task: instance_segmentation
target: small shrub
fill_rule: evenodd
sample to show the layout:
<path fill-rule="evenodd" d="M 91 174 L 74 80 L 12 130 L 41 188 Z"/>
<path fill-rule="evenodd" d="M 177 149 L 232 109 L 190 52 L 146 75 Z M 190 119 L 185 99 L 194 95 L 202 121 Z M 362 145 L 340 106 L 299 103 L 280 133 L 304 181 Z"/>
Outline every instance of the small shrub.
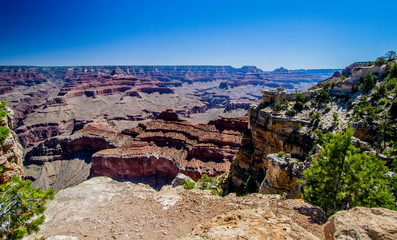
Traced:
<path fill-rule="evenodd" d="M 333 120 L 334 122 L 338 122 L 339 120 L 339 118 L 338 113 L 334 112 L 333 115 Z"/>
<path fill-rule="evenodd" d="M 289 109 L 291 110 L 287 110 L 286 115 L 290 117 L 292 117 L 296 115 L 296 111 L 293 109 Z"/>
<path fill-rule="evenodd" d="M 387 63 L 387 59 L 384 57 L 380 57 L 376 59 L 375 64 L 377 66 L 381 66 Z"/>
<path fill-rule="evenodd" d="M 32 188 L 30 181 L 24 181 L 16 177 L 13 177 L 11 182 L 6 184 L 0 185 L 0 239 L 22 239 L 26 234 L 30 234 L 39 230 L 39 226 L 43 223 L 45 218 L 43 214 L 46 202 L 49 199 L 53 199 L 54 195 L 54 191 L 50 190 L 43 192 L 40 188 L 36 189 Z M 0 173 L 3 171 L 0 167 Z"/>
<path fill-rule="evenodd" d="M 277 104 L 274 105 L 274 110 L 278 111 L 282 110 L 283 107 L 281 106 L 283 105 Z"/>
<path fill-rule="evenodd" d="M 378 105 L 382 106 L 386 104 L 388 101 L 389 100 L 385 98 L 381 98 L 378 102 Z"/>
<path fill-rule="evenodd" d="M 297 129 L 299 132 L 302 128 L 302 125 L 300 123 L 297 127 Z"/>
<path fill-rule="evenodd" d="M 386 84 L 386 86 L 385 86 L 388 91 L 393 91 L 397 86 L 397 77 L 390 79 Z"/>
<path fill-rule="evenodd" d="M 296 102 L 294 106 L 294 110 L 295 109 L 299 111 L 302 111 L 304 107 L 303 103 L 301 102 Z"/>
<path fill-rule="evenodd" d="M 389 70 L 389 77 L 390 79 L 395 78 L 397 78 L 397 62 L 393 62 L 395 63 L 391 64 L 391 66 Z"/>
<path fill-rule="evenodd" d="M 3 145 L 6 138 L 7 138 L 11 131 L 10 130 L 7 126 L 0 126 L 0 145 Z M 4 101 L 3 100 L 0 104 L 0 121 L 8 115 L 8 111 L 5 108 L 7 107 L 7 103 Z"/>
<path fill-rule="evenodd" d="M 297 93 L 296 96 L 296 101 L 299 102 L 304 102 L 305 100 L 305 96 L 301 93 Z"/>
<path fill-rule="evenodd" d="M 196 183 L 193 181 L 189 179 L 187 179 L 184 185 L 184 188 L 187 189 L 191 189 L 195 188 Z"/>
<path fill-rule="evenodd" d="M 313 113 L 310 118 L 311 118 L 314 123 L 314 124 L 318 125 L 320 123 L 321 117 L 321 113 L 319 112 L 315 112 L 317 113 Z"/>
<path fill-rule="evenodd" d="M 263 109 L 265 106 L 264 102 L 262 102 L 258 105 L 258 109 Z"/>
<path fill-rule="evenodd" d="M 327 102 L 331 100 L 331 97 L 328 92 L 324 91 L 322 91 L 316 98 L 317 102 L 322 103 Z"/>
<path fill-rule="evenodd" d="M 362 88 L 364 92 L 368 93 L 369 91 L 373 89 L 376 84 L 376 76 L 375 76 L 369 71 L 368 71 L 365 76 L 363 80 Z"/>
<path fill-rule="evenodd" d="M 207 174 L 203 174 L 200 179 L 199 179 L 197 184 L 197 188 L 205 190 L 206 189 L 210 189 L 215 186 L 215 179 L 213 177 L 209 177 Z"/>
<path fill-rule="evenodd" d="M 289 103 L 289 102 L 285 96 L 283 99 L 282 105 L 283 104 L 284 105 L 288 105 Z"/>
<path fill-rule="evenodd" d="M 281 158 L 284 158 L 285 154 L 282 150 L 281 152 L 279 152 L 277 156 Z"/>
<path fill-rule="evenodd" d="M 331 109 L 332 108 L 328 105 L 325 105 L 324 110 L 326 112 L 330 111 Z"/>

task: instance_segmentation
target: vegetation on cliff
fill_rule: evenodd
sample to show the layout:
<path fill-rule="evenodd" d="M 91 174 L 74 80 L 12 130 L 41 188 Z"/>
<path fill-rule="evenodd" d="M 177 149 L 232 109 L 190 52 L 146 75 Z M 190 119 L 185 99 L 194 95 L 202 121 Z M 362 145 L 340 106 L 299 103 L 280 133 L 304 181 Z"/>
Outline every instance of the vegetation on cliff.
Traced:
<path fill-rule="evenodd" d="M 391 209 L 395 209 L 395 204 L 387 182 L 386 174 L 388 170 L 384 162 L 380 160 L 373 154 L 360 153 L 360 149 L 353 146 L 352 142 L 353 130 L 348 128 L 345 132 L 335 134 L 328 133 L 323 137 L 326 139 L 319 152 L 313 160 L 311 167 L 304 172 L 305 182 L 307 186 L 303 194 L 303 198 L 309 202 L 322 208 L 329 216 L 340 210 L 346 210 L 357 206 L 376 207 L 383 207 Z"/>
<path fill-rule="evenodd" d="M 0 185 L 0 239 L 22 239 L 24 235 L 39 231 L 39 225 L 44 222 L 44 217 L 43 212 L 45 209 L 46 200 L 54 198 L 54 191 L 50 190 L 45 192 L 39 188 L 37 189 L 31 188 L 31 181 L 25 181 L 15 176 L 12 177 L 10 182 Z M 7 125 L 3 126 L 0 126 L 0 146 L 2 149 L 5 140 L 11 132 Z M 5 101 L 2 101 L 0 105 L 0 120 L 2 120 L 8 115 L 8 111 L 5 109 L 7 105 Z M 3 175 L 3 169 L 0 167 L 0 175 Z"/>
<path fill-rule="evenodd" d="M 37 189 L 31 188 L 31 181 L 24 181 L 16 177 L 13 177 L 11 182 L 6 184 L 0 185 L 0 220 L 1 224 L 0 229 L 0 239 L 22 239 L 26 234 L 30 234 L 39 230 L 39 226 L 44 222 L 44 217 L 43 213 L 45 209 L 45 204 L 48 199 L 53 199 L 54 195 L 54 190 L 49 190 L 45 192 L 39 188 Z"/>
<path fill-rule="evenodd" d="M 0 145 L 4 144 L 5 139 L 6 139 L 10 132 L 10 129 L 6 126 L 0 126 Z M 8 111 L 6 110 L 7 104 L 5 101 L 1 101 L 0 106 L 0 120 L 4 119 L 8 114 Z"/>
<path fill-rule="evenodd" d="M 304 172 L 305 183 L 307 187 L 302 196 L 310 202 L 319 206 L 325 210 L 328 216 L 339 210 L 345 210 L 357 206 L 396 208 L 397 192 L 397 160 L 396 156 L 397 150 L 397 70 L 397 62 L 395 62 L 395 54 L 392 50 L 384 58 L 378 58 L 375 63 L 366 67 L 360 67 L 353 69 L 353 76 L 332 78 L 334 85 L 341 89 L 346 84 L 350 84 L 358 79 L 359 87 L 351 86 L 351 92 L 342 89 L 339 97 L 335 96 L 337 90 L 329 89 L 329 82 L 322 85 L 323 89 L 316 98 L 318 102 L 321 95 L 329 94 L 334 96 L 330 100 L 347 110 L 346 116 L 354 128 L 335 134 L 330 133 L 324 134 L 316 141 L 323 146 L 317 153 L 310 168 Z M 356 148 L 352 142 L 353 135 L 359 138 L 360 144 L 367 145 L 362 149 Z M 333 113 L 334 122 L 339 122 L 339 116 Z M 337 132 L 335 128 L 322 130 Z"/>

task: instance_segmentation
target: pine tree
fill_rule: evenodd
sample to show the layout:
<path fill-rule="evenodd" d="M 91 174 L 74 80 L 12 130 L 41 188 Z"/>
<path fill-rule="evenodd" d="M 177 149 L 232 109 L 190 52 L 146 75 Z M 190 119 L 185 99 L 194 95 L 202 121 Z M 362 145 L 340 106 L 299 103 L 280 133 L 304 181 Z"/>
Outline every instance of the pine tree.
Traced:
<path fill-rule="evenodd" d="M 45 209 L 46 200 L 54 198 L 54 190 L 49 190 L 45 192 L 40 189 L 33 189 L 30 181 L 24 181 L 16 177 L 13 177 L 11 182 L 6 184 L 0 185 L 0 239 L 22 239 L 25 234 L 30 234 L 39 230 L 39 226 L 44 222 L 44 217 L 43 213 Z M 34 215 L 37 218 L 32 219 Z"/>
<path fill-rule="evenodd" d="M 353 130 L 349 129 L 345 132 L 337 134 L 328 133 L 327 140 L 322 146 L 317 156 L 313 160 L 311 167 L 304 172 L 305 181 L 303 181 L 307 186 L 303 194 L 303 198 L 309 202 L 318 206 L 324 210 L 328 216 L 332 215 L 339 210 L 346 210 L 356 206 L 377 207 L 383 207 L 391 209 L 395 209 L 395 203 L 392 197 L 387 181 L 386 174 L 388 170 L 384 162 L 380 160 L 373 154 L 360 153 L 359 149 L 355 148 L 352 144 L 351 138 L 353 134 Z"/>

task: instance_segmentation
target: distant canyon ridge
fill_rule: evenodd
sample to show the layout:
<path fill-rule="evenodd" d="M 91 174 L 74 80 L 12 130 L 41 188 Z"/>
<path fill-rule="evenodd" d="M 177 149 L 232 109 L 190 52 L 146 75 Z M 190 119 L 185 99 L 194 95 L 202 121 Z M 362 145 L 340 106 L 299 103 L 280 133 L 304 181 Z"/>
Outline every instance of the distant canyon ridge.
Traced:
<path fill-rule="evenodd" d="M 14 129 L 24 149 L 25 161 L 25 177 L 34 181 L 34 185 L 57 190 L 80 183 L 90 176 L 107 176 L 113 171 L 124 169 L 120 164 L 128 164 L 132 161 L 150 163 L 154 166 L 147 171 L 132 174 L 128 171 L 116 174 L 118 179 L 155 176 L 155 184 L 160 182 L 157 175 L 175 176 L 176 172 L 181 171 L 194 178 L 203 173 L 214 175 L 227 171 L 232 157 L 240 147 L 241 135 L 248 123 L 247 118 L 240 118 L 246 115 L 251 104 L 260 102 L 262 95 L 261 91 L 267 88 L 279 88 L 304 90 L 329 77 L 339 69 L 303 70 L 290 70 L 280 68 L 270 72 L 266 72 L 253 66 L 238 68 L 227 66 L 96 66 L 74 67 L 39 67 L 5 66 L 0 68 L 0 98 L 7 101 L 14 113 Z M 156 169 L 159 161 L 163 164 L 170 163 L 163 169 Z M 119 164 L 110 166 L 109 161 Z"/>
<path fill-rule="evenodd" d="M 255 66 L 247 66 L 240 68 L 234 68 L 230 66 L 96 66 L 74 67 L 52 67 L 2 66 L 0 70 L 0 98 L 7 101 L 9 106 L 15 111 L 14 122 L 14 127 L 24 148 L 31 147 L 38 142 L 53 136 L 70 133 L 77 130 L 87 121 L 102 120 L 112 123 L 116 129 L 120 131 L 127 128 L 136 126 L 137 122 L 155 118 L 158 114 L 167 109 L 173 109 L 182 117 L 194 123 L 201 123 L 221 117 L 234 117 L 246 115 L 248 107 L 253 103 L 261 98 L 261 90 L 268 88 L 277 88 L 305 90 L 319 81 L 331 76 L 337 69 L 295 70 L 280 68 L 270 72 L 263 71 Z"/>

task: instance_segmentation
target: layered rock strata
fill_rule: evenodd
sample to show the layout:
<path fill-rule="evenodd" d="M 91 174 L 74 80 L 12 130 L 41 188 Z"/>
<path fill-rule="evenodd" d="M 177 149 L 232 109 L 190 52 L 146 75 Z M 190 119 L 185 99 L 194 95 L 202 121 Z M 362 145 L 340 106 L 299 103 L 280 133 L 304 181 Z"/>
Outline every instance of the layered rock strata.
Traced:
<path fill-rule="evenodd" d="M 261 191 L 269 193 L 278 193 L 287 192 L 289 197 L 298 197 L 300 193 L 299 185 L 296 181 L 299 176 L 296 174 L 301 171 L 293 170 L 299 166 L 294 166 L 295 161 L 289 162 L 284 159 L 279 159 L 274 155 L 268 154 L 283 152 L 287 153 L 297 159 L 304 160 L 312 146 L 312 138 L 308 135 L 300 132 L 298 126 L 303 127 L 308 126 L 311 122 L 306 118 L 293 118 L 286 116 L 278 116 L 277 112 L 266 109 L 256 108 L 250 108 L 248 112 L 250 130 L 243 135 L 242 146 L 234 158 L 230 169 L 229 180 L 229 190 L 233 191 L 242 192 L 249 185 L 257 191 L 261 185 Z M 268 92 L 264 92 L 264 104 L 274 103 L 274 98 L 268 98 Z"/>
<path fill-rule="evenodd" d="M 137 182 L 145 182 L 155 187 L 159 187 L 172 181 L 178 173 L 183 173 L 195 180 L 199 179 L 203 173 L 214 176 L 228 171 L 233 157 L 237 152 L 240 146 L 242 133 L 247 129 L 248 121 L 247 117 L 233 118 L 224 118 L 212 121 L 207 124 L 193 124 L 179 118 L 176 112 L 172 110 L 168 110 L 159 114 L 157 119 L 140 124 L 136 127 L 127 129 L 120 133 L 112 128 L 110 122 L 90 122 L 75 130 L 73 134 L 68 136 L 56 136 L 39 143 L 27 150 L 25 158 L 26 177 L 34 181 L 34 186 L 40 186 L 45 189 L 50 188 L 57 190 L 82 182 L 90 176 L 107 176 L 119 180 L 127 180 Z"/>
<path fill-rule="evenodd" d="M 207 124 L 200 124 L 196 125 L 180 119 L 175 112 L 171 110 L 161 113 L 157 119 L 146 123 L 141 123 L 135 128 L 124 130 L 123 134 L 129 135 L 134 138 L 134 142 L 123 146 L 119 148 L 102 150 L 94 154 L 92 160 L 91 176 L 108 176 L 120 180 L 143 177 L 158 176 L 168 179 L 169 182 L 179 173 L 183 173 L 196 180 L 204 173 L 213 176 L 226 172 L 230 168 L 230 164 L 233 157 L 237 152 L 240 145 L 242 132 L 247 128 L 247 118 L 225 118 L 210 122 Z"/>
<path fill-rule="evenodd" d="M 10 133 L 9 134 L 4 141 L 4 143 L 0 147 L 0 167 L 2 170 L 0 173 L 0 184 L 6 183 L 10 181 L 13 176 L 21 178 L 23 177 L 23 149 L 21 145 L 18 140 L 17 135 L 12 131 L 12 127 L 13 113 L 11 109 L 7 109 L 9 114 L 5 118 L 0 120 L 0 126 L 4 126 L 10 129 Z"/>

